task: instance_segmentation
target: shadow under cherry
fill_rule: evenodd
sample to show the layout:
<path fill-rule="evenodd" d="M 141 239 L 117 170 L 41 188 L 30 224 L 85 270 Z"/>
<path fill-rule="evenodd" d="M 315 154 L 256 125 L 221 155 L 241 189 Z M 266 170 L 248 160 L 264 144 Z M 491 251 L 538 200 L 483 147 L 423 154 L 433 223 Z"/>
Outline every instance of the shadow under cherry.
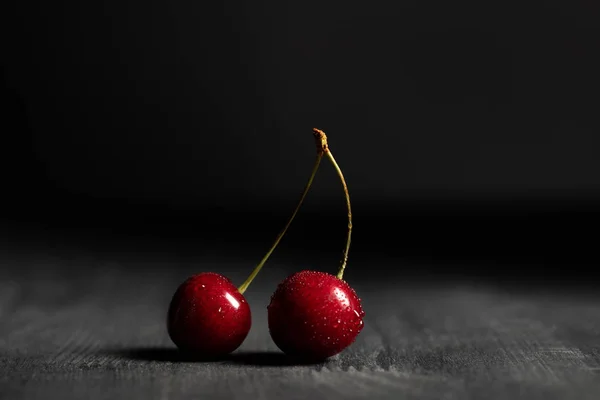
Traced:
<path fill-rule="evenodd" d="M 274 366 L 281 366 L 324 365 L 325 361 L 315 361 L 289 356 L 282 352 L 274 351 L 238 351 L 224 356 L 214 357 L 208 357 L 180 351 L 176 348 L 166 347 L 136 347 L 116 350 L 110 352 L 111 355 L 133 360 L 177 363 L 181 362 L 208 363 L 215 363 L 227 365 L 236 365 L 259 366 L 267 367 Z"/>

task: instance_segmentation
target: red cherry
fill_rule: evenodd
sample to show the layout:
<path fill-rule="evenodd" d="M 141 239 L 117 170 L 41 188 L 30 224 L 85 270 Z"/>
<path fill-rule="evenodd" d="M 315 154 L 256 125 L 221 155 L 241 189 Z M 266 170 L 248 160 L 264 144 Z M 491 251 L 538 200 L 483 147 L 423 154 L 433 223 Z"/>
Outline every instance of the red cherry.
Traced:
<path fill-rule="evenodd" d="M 285 279 L 277 288 L 268 307 L 268 323 L 271 336 L 276 345 L 286 354 L 297 357 L 322 360 L 339 353 L 354 342 L 363 327 L 364 312 L 360 300 L 353 289 L 345 281 L 326 273 L 306 270 L 294 274 Z"/>
<path fill-rule="evenodd" d="M 168 332 L 172 340 L 179 349 L 199 355 L 211 357 L 225 355 L 237 349 L 242 343 L 249 332 L 251 325 L 251 312 L 248 304 L 244 297 L 227 277 L 216 273 L 207 272 L 191 276 L 179 286 L 170 303 L 167 320 Z"/>

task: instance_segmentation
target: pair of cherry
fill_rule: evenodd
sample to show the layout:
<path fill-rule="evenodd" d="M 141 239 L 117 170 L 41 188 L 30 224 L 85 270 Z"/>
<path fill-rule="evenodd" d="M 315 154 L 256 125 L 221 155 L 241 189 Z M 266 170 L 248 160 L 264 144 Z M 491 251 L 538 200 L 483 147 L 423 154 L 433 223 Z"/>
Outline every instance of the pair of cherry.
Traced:
<path fill-rule="evenodd" d="M 352 217 L 348 189 L 343 175 L 329 149 L 325 133 L 318 129 L 313 129 L 317 147 L 317 157 L 311 175 L 298 204 L 291 217 L 271 248 L 242 285 L 238 288 L 225 276 L 212 272 L 205 272 L 190 277 L 179 286 L 170 304 L 167 320 L 168 334 L 180 350 L 202 357 L 216 357 L 223 356 L 237 349 L 245 339 L 251 327 L 251 315 L 250 308 L 243 294 L 277 246 L 291 224 L 306 196 L 324 155 L 331 161 L 343 185 L 348 211 L 348 235 L 341 265 L 336 276 L 327 273 L 307 270 L 293 274 L 280 283 L 272 296 L 268 309 L 268 322 L 270 334 L 275 344 L 286 354 L 304 359 L 321 360 L 339 353 L 354 342 L 363 327 L 364 312 L 360 300 L 353 289 L 342 279 L 348 257 L 352 227 Z"/>

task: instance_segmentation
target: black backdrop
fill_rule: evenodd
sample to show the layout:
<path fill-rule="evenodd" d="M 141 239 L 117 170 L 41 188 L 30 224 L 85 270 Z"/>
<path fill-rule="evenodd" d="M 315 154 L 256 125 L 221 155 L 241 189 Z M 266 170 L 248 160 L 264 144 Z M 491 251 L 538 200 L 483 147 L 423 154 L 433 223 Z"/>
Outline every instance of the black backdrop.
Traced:
<path fill-rule="evenodd" d="M 315 158 L 310 129 L 317 126 L 328 133 L 332 149 L 346 175 L 355 207 L 355 255 L 368 258 L 386 255 L 431 260 L 489 260 L 503 264 L 494 271 L 504 275 L 531 274 L 557 264 L 560 277 L 581 275 L 581 265 L 595 264 L 600 180 L 598 97 L 600 90 L 599 32 L 600 6 L 594 1 L 581 0 L 569 2 L 415 2 L 162 2 L 21 2 L 4 10 L 2 160 L 1 170 L 4 224 L 8 236 L 41 226 L 68 231 L 78 236 L 102 230 L 107 238 L 122 233 L 178 242 L 201 236 L 227 242 L 267 246 L 293 208 Z M 283 246 L 338 252 L 344 237 L 344 204 L 341 190 L 331 167 L 324 163 L 301 216 Z"/>

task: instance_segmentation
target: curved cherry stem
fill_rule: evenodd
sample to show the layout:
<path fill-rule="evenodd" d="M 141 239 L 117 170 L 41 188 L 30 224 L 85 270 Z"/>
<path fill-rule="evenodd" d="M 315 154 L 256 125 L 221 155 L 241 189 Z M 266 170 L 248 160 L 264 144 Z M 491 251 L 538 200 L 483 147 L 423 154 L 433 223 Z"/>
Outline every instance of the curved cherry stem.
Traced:
<path fill-rule="evenodd" d="M 328 147 L 327 138 L 324 132 L 316 128 L 313 128 L 313 133 L 317 142 L 317 145 L 322 153 L 326 154 L 336 171 L 341 181 L 346 201 L 348 221 L 348 227 L 346 245 L 344 250 L 340 268 L 339 269 L 337 275 L 337 279 L 343 279 L 343 275 L 347 264 L 349 251 L 351 242 L 352 224 L 352 215 L 350 198 L 348 188 L 343 174 L 340 168 Z"/>
<path fill-rule="evenodd" d="M 279 234 L 271 247 L 263 258 L 250 274 L 244 283 L 238 287 L 238 291 L 243 294 L 260 271 L 275 249 L 287 231 L 299 210 L 311 186 L 321 161 L 323 155 L 323 151 L 318 151 L 318 154 L 308 181 L 302 194 L 300 200 L 290 218 L 284 228 Z"/>
<path fill-rule="evenodd" d="M 350 199 L 348 188 L 344 177 L 342 172 L 330 151 L 326 151 L 327 156 L 333 165 L 341 181 L 343 188 L 345 196 L 347 208 L 348 222 L 348 227 L 346 245 L 344 250 L 340 268 L 339 269 L 337 274 L 337 278 L 341 280 L 343 277 L 344 272 L 347 264 L 349 251 L 351 242 L 352 224 L 352 215 Z"/>

